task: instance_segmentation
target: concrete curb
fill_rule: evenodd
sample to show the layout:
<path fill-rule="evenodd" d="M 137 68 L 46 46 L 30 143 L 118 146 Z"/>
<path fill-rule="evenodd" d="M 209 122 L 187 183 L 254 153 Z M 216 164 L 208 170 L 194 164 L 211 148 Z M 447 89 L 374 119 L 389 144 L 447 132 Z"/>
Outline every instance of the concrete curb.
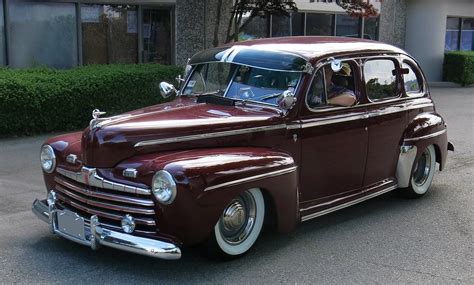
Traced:
<path fill-rule="evenodd" d="M 459 84 L 454 82 L 434 81 L 436 82 L 428 82 L 428 86 L 431 87 L 443 87 L 448 88 L 446 87 L 455 88 L 459 88 L 463 87 Z"/>

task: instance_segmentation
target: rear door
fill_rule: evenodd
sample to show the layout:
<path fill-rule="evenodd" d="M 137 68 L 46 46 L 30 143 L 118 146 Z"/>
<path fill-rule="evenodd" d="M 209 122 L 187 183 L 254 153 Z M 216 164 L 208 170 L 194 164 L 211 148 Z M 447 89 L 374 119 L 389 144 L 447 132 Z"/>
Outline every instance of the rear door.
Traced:
<path fill-rule="evenodd" d="M 367 120 L 368 130 L 368 142 L 367 165 L 364 180 L 364 185 L 368 187 L 386 180 L 395 179 L 396 169 L 400 148 L 403 133 L 407 124 L 406 100 L 402 95 L 402 82 L 400 76 L 400 72 L 399 63 L 396 57 L 374 57 L 365 59 L 363 66 L 363 74 L 364 78 L 366 95 L 369 101 L 367 105 L 367 109 L 369 117 Z"/>

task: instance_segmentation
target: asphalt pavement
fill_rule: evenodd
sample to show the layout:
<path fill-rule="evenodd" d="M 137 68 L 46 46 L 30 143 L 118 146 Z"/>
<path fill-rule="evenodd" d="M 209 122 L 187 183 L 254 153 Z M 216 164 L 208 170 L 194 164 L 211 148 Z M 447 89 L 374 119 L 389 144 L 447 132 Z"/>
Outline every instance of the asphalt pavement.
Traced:
<path fill-rule="evenodd" d="M 448 123 L 448 136 L 457 151 L 450 153 L 445 170 L 436 174 L 431 190 L 421 199 L 407 200 L 390 193 L 340 211 L 303 223 L 293 233 L 281 235 L 271 231 L 265 231 L 250 253 L 239 259 L 227 262 L 212 261 L 201 255 L 199 250 L 194 248 L 184 249 L 182 259 L 177 261 L 163 261 L 122 252 L 107 248 L 96 251 L 50 234 L 46 224 L 35 217 L 30 210 L 32 201 L 36 198 L 44 198 L 45 193 L 39 161 L 39 146 L 50 135 L 0 140 L 0 283 L 217 283 L 262 284 L 285 283 L 321 284 L 350 283 L 366 284 L 381 283 L 385 284 L 404 283 L 453 283 L 474 284 L 474 98 L 474 88 L 432 88 L 432 94 L 439 112 Z"/>

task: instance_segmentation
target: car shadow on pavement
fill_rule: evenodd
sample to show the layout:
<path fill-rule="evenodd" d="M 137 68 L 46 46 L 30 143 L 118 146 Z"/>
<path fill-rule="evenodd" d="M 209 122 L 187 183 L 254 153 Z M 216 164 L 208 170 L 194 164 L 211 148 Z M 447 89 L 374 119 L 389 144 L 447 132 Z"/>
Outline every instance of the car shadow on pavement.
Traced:
<path fill-rule="evenodd" d="M 30 264 L 29 269 L 51 281 L 65 281 L 69 282 L 73 280 L 84 281 L 78 272 L 91 272 L 97 282 L 101 281 L 101 275 L 108 276 L 107 283 L 125 283 L 135 276 L 140 275 L 140 282 L 159 280 L 163 282 L 199 282 L 205 280 L 211 282 L 221 282 L 225 280 L 226 274 L 241 268 L 253 268 L 254 274 L 258 274 L 262 264 L 267 263 L 271 260 L 285 257 L 291 251 L 300 251 L 305 254 L 312 251 L 316 255 L 321 255 L 321 263 L 324 259 L 324 249 L 333 247 L 332 243 L 340 241 L 338 235 L 345 236 L 356 230 L 361 224 L 366 225 L 372 222 L 379 223 L 381 219 L 386 219 L 392 215 L 407 211 L 426 200 L 435 198 L 437 191 L 430 191 L 424 199 L 412 200 L 401 199 L 394 193 L 388 193 L 360 204 L 329 214 L 301 224 L 292 232 L 287 234 L 278 234 L 275 230 L 266 228 L 261 237 L 249 253 L 240 258 L 225 262 L 221 262 L 209 259 L 202 255 L 203 251 L 198 247 L 183 248 L 183 257 L 177 261 L 167 261 L 128 253 L 105 247 L 97 251 L 93 251 L 86 247 L 53 235 L 45 235 L 30 244 L 30 250 L 26 251 L 27 256 L 22 256 L 19 264 L 27 264 L 29 259 L 34 258 L 41 262 Z"/>

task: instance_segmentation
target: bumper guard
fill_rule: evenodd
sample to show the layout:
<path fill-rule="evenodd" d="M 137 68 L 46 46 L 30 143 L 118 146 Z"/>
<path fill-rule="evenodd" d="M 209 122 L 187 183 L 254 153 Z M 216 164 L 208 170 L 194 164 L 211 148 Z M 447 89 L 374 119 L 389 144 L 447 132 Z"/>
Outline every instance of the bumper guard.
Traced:
<path fill-rule="evenodd" d="M 59 212 L 54 205 L 48 206 L 46 200 L 40 200 L 36 199 L 33 203 L 32 208 L 34 214 L 43 221 L 49 224 L 52 233 L 56 234 L 70 240 L 90 247 L 94 250 L 99 249 L 101 245 L 151 257 L 169 260 L 175 260 L 181 258 L 181 251 L 179 247 L 171 243 L 148 238 L 139 237 L 119 232 L 114 231 L 101 227 L 97 216 L 92 216 L 90 220 L 90 224 L 85 226 L 86 237 L 82 239 L 66 234 L 58 230 L 56 214 Z"/>

